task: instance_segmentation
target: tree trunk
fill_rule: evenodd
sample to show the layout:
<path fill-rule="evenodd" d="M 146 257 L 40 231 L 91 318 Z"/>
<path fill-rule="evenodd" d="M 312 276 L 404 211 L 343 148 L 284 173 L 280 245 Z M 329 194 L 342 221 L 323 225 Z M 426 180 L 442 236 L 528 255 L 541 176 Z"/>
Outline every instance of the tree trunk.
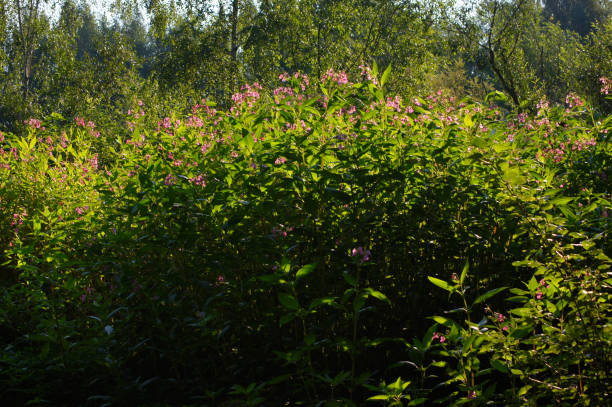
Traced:
<path fill-rule="evenodd" d="M 34 49 L 35 26 L 39 10 L 40 0 L 28 0 L 27 7 L 19 0 L 15 0 L 15 6 L 17 14 L 19 35 L 22 47 L 23 79 L 23 94 L 25 99 L 29 96 L 32 76 L 32 64 Z M 27 15 L 24 13 L 27 8 Z"/>
<path fill-rule="evenodd" d="M 232 0 L 232 7 L 231 30 L 231 40 L 230 51 L 232 60 L 236 63 L 237 57 L 238 44 L 237 37 L 237 31 L 238 17 L 239 7 L 238 0 Z"/>

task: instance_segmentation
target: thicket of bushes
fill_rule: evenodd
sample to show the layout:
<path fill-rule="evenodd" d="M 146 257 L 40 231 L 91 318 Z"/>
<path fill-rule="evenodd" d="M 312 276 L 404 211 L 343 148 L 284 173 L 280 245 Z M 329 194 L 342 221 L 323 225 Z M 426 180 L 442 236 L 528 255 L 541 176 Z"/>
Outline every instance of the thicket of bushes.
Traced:
<path fill-rule="evenodd" d="M 28 136 L 0 135 L 0 290 L 0 398 L 9 404 L 96 405 L 430 405 L 604 405 L 610 397 L 610 252 L 611 171 L 610 116 L 599 116 L 576 95 L 569 95 L 566 106 L 550 106 L 543 100 L 534 114 L 508 112 L 500 92 L 490 94 L 483 104 L 438 93 L 409 100 L 384 94 L 388 74 L 365 69 L 363 82 L 350 83 L 343 74 L 329 71 L 320 87 L 312 86 L 303 75 L 285 76 L 273 95 L 246 84 L 227 112 L 202 99 L 189 114 L 156 118 L 145 104 L 135 102 L 122 123 L 97 124 L 58 115 L 28 121 Z"/>

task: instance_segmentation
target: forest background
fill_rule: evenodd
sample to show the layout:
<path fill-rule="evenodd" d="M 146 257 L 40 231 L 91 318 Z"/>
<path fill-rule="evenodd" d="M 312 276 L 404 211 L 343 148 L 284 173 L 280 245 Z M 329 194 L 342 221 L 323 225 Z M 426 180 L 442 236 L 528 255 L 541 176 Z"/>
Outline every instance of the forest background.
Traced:
<path fill-rule="evenodd" d="M 281 73 L 298 71 L 319 79 L 329 67 L 355 76 L 363 65 L 393 66 L 394 74 L 387 88 L 406 97 L 444 89 L 459 97 L 470 95 L 481 99 L 494 88 L 506 92 L 515 106 L 530 109 L 544 96 L 554 103 L 562 102 L 570 91 L 583 95 L 595 106 L 610 111 L 610 105 L 600 93 L 599 78 L 612 72 L 612 2 L 605 0 L 517 0 L 511 1 L 489 0 L 455 2 L 446 0 L 372 1 L 297 0 L 289 1 L 204 1 L 182 0 L 118 1 L 90 7 L 90 2 L 33 0 L 0 0 L 0 129 L 18 132 L 28 117 L 43 117 L 55 112 L 68 117 L 85 116 L 101 124 L 114 121 L 139 98 L 159 111 L 185 106 L 204 97 L 226 107 L 241 84 L 254 81 L 271 90 Z"/>
<path fill-rule="evenodd" d="M 271 1 L 117 0 L 97 7 L 86 1 L 0 0 L 0 405 L 168 406 L 321 406 L 402 405 L 605 406 L 612 400 L 612 241 L 610 235 L 612 156 L 612 2 L 607 0 L 470 0 L 466 1 L 316 0 Z"/>

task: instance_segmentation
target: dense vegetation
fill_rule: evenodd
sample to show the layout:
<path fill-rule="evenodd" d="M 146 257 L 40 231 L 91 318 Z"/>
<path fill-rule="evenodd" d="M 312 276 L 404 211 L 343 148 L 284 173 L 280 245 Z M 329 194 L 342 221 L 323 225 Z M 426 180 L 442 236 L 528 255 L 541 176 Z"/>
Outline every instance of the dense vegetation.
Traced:
<path fill-rule="evenodd" d="M 0 0 L 0 399 L 2 405 L 165 406 L 402 406 L 406 405 L 601 406 L 610 405 L 612 359 L 611 190 L 612 23 L 608 1 L 482 1 L 455 6 L 441 1 L 232 1 L 213 10 L 206 2 L 117 2 L 113 22 L 97 20 L 86 5 L 64 1 L 54 17 L 38 0 Z M 140 10 L 149 13 L 146 25 L 138 16 Z"/>
<path fill-rule="evenodd" d="M 108 8 L 93 7 L 94 2 L 71 0 L 0 0 L 0 128 L 17 133 L 24 132 L 23 122 L 31 117 L 44 117 L 56 112 L 68 117 L 86 117 L 104 126 L 115 124 L 138 98 L 165 116 L 205 97 L 227 110 L 232 105 L 231 96 L 245 83 L 259 82 L 267 91 L 272 91 L 281 72 L 303 72 L 316 81 L 330 68 L 359 76 L 360 65 L 394 66 L 394 74 L 387 86 L 391 92 L 410 98 L 444 89 L 460 99 L 468 95 L 479 100 L 495 89 L 505 92 L 517 108 L 532 109 L 543 96 L 553 103 L 563 103 L 567 94 L 574 91 L 588 100 L 591 105 L 609 114 L 612 106 L 599 92 L 599 78 L 612 72 L 612 3 L 608 0 L 458 0 L 367 0 L 219 0 L 126 0 L 101 3 Z"/>
<path fill-rule="evenodd" d="M 245 85 L 228 113 L 203 100 L 186 116 L 150 118 L 146 105 L 137 104 L 127 113 L 128 129 L 113 140 L 93 123 L 77 117 L 74 123 L 55 114 L 46 121 L 29 120 L 27 137 L 2 135 L 2 243 L 4 247 L 2 325 L 3 348 L 1 381 L 4 399 L 73 404 L 126 404 L 259 405 L 305 404 L 348 405 L 369 399 L 400 405 L 405 398 L 414 404 L 437 400 L 449 405 L 494 400 L 503 404 L 602 405 L 609 396 L 610 332 L 610 209 L 610 117 L 599 117 L 577 96 L 569 95 L 567 107 L 551 107 L 543 101 L 535 115 L 509 113 L 493 103 L 503 95 L 492 93 L 484 105 L 439 94 L 407 101 L 382 93 L 389 71 L 378 80 L 375 71 L 364 69 L 365 81 L 351 84 L 345 74 L 328 71 L 318 94 L 304 75 L 287 76 L 272 95 L 263 94 L 257 84 Z"/>

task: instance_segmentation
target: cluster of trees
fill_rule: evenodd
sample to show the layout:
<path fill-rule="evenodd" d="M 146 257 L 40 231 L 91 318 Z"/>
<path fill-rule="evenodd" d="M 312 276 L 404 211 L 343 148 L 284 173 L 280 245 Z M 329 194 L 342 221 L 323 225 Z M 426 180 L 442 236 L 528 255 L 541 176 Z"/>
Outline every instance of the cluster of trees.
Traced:
<path fill-rule="evenodd" d="M 59 112 L 67 116 L 84 115 L 100 119 L 128 106 L 135 98 L 148 99 L 153 106 L 175 105 L 193 96 L 205 96 L 226 106 L 241 83 L 256 81 L 270 88 L 281 72 L 304 72 L 317 79 L 329 68 L 346 71 L 350 75 L 359 75 L 361 64 L 393 65 L 395 73 L 391 89 L 406 96 L 445 87 L 460 96 L 468 93 L 478 97 L 495 88 L 507 93 L 515 105 L 528 108 L 544 97 L 554 102 L 562 101 L 570 90 L 580 93 L 608 112 L 610 107 L 600 95 L 600 77 L 612 71 L 612 6 L 610 0 L 473 0 L 457 2 L 449 0 L 230 0 L 217 2 L 185 0 L 117 1 L 107 10 L 110 20 L 93 12 L 86 1 L 66 0 L 58 4 L 47 0 L 0 0 L 0 127 L 15 131 L 24 119 Z"/>

